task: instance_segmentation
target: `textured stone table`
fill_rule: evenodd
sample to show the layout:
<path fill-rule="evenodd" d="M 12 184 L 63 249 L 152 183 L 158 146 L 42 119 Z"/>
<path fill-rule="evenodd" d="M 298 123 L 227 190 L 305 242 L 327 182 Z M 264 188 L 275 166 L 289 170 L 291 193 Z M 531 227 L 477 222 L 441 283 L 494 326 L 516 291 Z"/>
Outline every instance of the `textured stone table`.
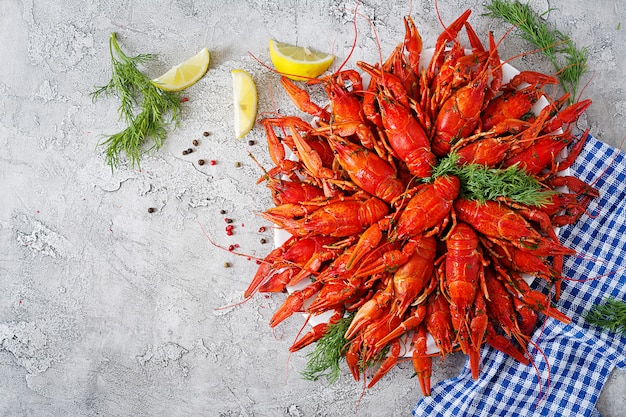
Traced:
<path fill-rule="evenodd" d="M 257 297 L 241 305 L 218 309 L 242 301 L 242 293 L 256 269 L 256 263 L 210 245 L 207 235 L 222 245 L 239 244 L 239 251 L 262 257 L 272 248 L 272 234 L 257 213 L 272 204 L 265 186 L 254 184 L 261 172 L 248 156 L 249 151 L 266 167 L 270 162 L 262 129 L 257 127 L 243 140 L 233 139 L 230 70 L 238 67 L 250 71 L 259 87 L 259 111 L 296 112 L 278 85 L 278 78 L 250 56 L 269 63 L 268 38 L 334 52 L 339 62 L 347 56 L 355 37 L 352 19 L 355 1 L 259 1 L 204 2 L 195 0 L 153 1 L 79 1 L 3 0 L 0 20 L 2 67 L 0 85 L 0 416 L 197 416 L 352 416 L 363 389 L 346 372 L 335 385 L 303 380 L 299 374 L 306 364 L 306 351 L 288 356 L 288 349 L 303 322 L 296 317 L 271 330 L 267 323 L 283 297 Z M 113 97 L 93 103 L 88 93 L 109 80 L 108 36 L 117 31 L 121 46 L 130 54 L 154 52 L 161 54 L 145 71 L 154 77 L 207 46 L 213 58 L 207 75 L 187 91 L 182 123 L 168 134 L 165 147 L 144 157 L 140 171 L 124 165 L 112 173 L 97 144 L 103 134 L 115 133 L 123 126 L 117 119 L 117 102 Z M 555 9 L 546 16 L 589 52 L 589 72 L 583 96 L 595 102 L 578 123 L 606 143 L 622 146 L 626 124 L 626 27 L 626 11 L 620 1 L 598 1 L 591 9 L 585 0 L 530 2 L 537 10 Z M 402 363 L 362 397 L 356 416 L 408 415 L 421 394 L 409 363 Z M 384 56 L 403 38 L 402 17 L 409 12 L 409 3 L 374 0 L 362 3 L 357 10 L 374 24 Z M 509 27 L 484 16 L 482 1 L 441 1 L 438 7 L 444 22 L 450 22 L 469 6 L 475 11 L 470 20 L 480 35 L 492 29 L 499 38 Z M 620 417 L 626 407 L 626 373 L 617 370 L 610 378 L 597 406 L 604 417 Z M 427 46 L 432 46 L 441 29 L 432 1 L 413 1 L 412 14 Z M 358 59 L 374 63 L 380 55 L 369 22 L 359 16 L 355 51 L 347 65 L 353 67 Z M 433 383 L 457 375 L 466 358 L 454 354 L 442 364 L 436 363 Z M 552 71 L 543 57 L 531 55 L 512 62 L 517 68 Z M 501 55 L 508 58 L 529 47 L 513 34 L 503 41 Z M 227 237 L 223 217 L 233 218 L 234 234 Z M 191 155 L 182 155 L 195 138 L 200 142 Z M 196 163 L 200 158 L 217 161 L 215 165 Z"/>

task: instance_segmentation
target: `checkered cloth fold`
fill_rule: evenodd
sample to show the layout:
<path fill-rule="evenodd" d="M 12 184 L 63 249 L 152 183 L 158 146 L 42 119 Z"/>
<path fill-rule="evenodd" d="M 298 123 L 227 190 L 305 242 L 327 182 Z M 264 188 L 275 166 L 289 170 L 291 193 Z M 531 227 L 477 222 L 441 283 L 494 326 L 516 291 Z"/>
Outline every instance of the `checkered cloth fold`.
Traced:
<path fill-rule="evenodd" d="M 576 249 L 579 255 L 566 257 L 563 273 L 568 279 L 563 281 L 562 296 L 555 306 L 573 319 L 569 326 L 549 317 L 534 333 L 533 340 L 546 355 L 541 354 L 537 348 L 530 347 L 536 367 L 523 365 L 494 349 L 485 347 L 482 351 L 482 371 L 478 380 L 473 380 L 467 363 L 459 376 L 442 382 L 432 388 L 432 396 L 422 398 L 413 410 L 414 416 L 508 416 L 600 416 L 594 405 L 613 367 L 626 368 L 626 337 L 589 325 L 584 318 L 593 305 L 603 303 L 607 297 L 626 301 L 626 239 L 626 165 L 624 153 L 590 136 L 571 170 L 571 174 L 589 183 L 594 183 L 601 196 L 590 205 L 591 216 L 584 215 L 576 224 L 562 228 L 559 235 L 564 246 Z M 533 286 L 542 290 L 542 283 L 535 280 Z M 438 360 L 433 360 L 433 366 L 437 366 Z"/>

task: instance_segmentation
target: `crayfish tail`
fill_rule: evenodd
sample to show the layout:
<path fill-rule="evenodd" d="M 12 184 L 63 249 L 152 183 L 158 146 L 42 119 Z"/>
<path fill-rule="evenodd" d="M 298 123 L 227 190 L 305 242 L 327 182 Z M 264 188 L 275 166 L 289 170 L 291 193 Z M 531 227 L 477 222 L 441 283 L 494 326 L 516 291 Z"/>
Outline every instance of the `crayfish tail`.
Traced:
<path fill-rule="evenodd" d="M 469 350 L 468 354 L 470 365 L 471 373 L 474 380 L 478 380 L 480 373 L 480 364 L 481 360 L 480 351 L 480 346 L 476 346 L 475 348 L 473 347 Z"/>

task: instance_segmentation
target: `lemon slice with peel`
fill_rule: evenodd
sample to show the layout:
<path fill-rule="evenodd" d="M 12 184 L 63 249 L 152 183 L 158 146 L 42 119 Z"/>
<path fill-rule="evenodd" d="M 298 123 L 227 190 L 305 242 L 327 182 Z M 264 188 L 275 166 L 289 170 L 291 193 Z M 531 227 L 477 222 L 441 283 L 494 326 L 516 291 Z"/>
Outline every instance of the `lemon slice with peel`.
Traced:
<path fill-rule="evenodd" d="M 240 69 L 231 70 L 233 85 L 234 107 L 234 123 L 236 138 L 243 138 L 252 128 L 256 120 L 258 99 L 256 86 L 253 79 L 249 73 Z"/>
<path fill-rule="evenodd" d="M 271 60 L 276 69 L 285 76 L 294 80 L 303 81 L 317 77 L 329 68 L 334 59 L 333 55 L 320 52 L 304 47 L 300 47 L 278 42 L 273 39 L 270 39 L 269 51 Z"/>
<path fill-rule="evenodd" d="M 159 77 L 151 81 L 159 88 L 166 91 L 180 91 L 189 87 L 194 84 L 207 72 L 210 59 L 210 55 L 207 48 L 203 48 L 198 54 L 175 66 Z"/>

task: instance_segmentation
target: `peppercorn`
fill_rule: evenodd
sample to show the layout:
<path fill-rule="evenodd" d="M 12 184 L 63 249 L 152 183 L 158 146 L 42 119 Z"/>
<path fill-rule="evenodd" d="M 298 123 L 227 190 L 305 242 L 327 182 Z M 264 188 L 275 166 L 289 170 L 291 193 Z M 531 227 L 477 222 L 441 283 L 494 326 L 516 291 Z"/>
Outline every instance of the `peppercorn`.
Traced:
<path fill-rule="evenodd" d="M 226 268 L 229 268 L 231 266 L 230 262 L 224 262 L 223 266 Z"/>
<path fill-rule="evenodd" d="M 194 150 L 192 148 L 188 148 L 187 151 L 188 153 L 192 153 Z"/>
<path fill-rule="evenodd" d="M 239 167 L 241 167 L 241 163 L 240 162 L 236 162 L 235 161 L 234 166 L 238 168 Z"/>
<path fill-rule="evenodd" d="M 205 161 L 203 159 L 199 159 L 201 160 L 198 160 L 198 164 L 200 165 L 204 165 Z"/>
<path fill-rule="evenodd" d="M 194 146 L 198 146 L 199 145 L 199 141 L 195 139 L 192 141 L 192 143 Z"/>
<path fill-rule="evenodd" d="M 261 237 L 260 242 L 261 244 L 265 244 L 267 242 L 266 239 L 262 238 Z"/>
<path fill-rule="evenodd" d="M 187 155 L 189 153 L 188 150 L 183 150 L 182 153 L 183 155 Z"/>
<path fill-rule="evenodd" d="M 226 214 L 226 210 L 222 209 L 220 210 L 220 214 Z"/>
<path fill-rule="evenodd" d="M 157 210 L 155 208 L 151 207 L 149 208 L 148 209 L 148 213 L 153 213 Z"/>
<path fill-rule="evenodd" d="M 224 218 L 224 221 L 227 223 L 232 223 L 233 221 L 232 219 L 228 218 Z"/>
<path fill-rule="evenodd" d="M 248 143 L 248 145 L 253 146 L 255 143 L 255 141 L 253 140 L 249 140 Z"/>
<path fill-rule="evenodd" d="M 205 131 L 204 133 L 203 131 L 203 136 L 208 137 L 209 136 L 209 132 Z"/>

